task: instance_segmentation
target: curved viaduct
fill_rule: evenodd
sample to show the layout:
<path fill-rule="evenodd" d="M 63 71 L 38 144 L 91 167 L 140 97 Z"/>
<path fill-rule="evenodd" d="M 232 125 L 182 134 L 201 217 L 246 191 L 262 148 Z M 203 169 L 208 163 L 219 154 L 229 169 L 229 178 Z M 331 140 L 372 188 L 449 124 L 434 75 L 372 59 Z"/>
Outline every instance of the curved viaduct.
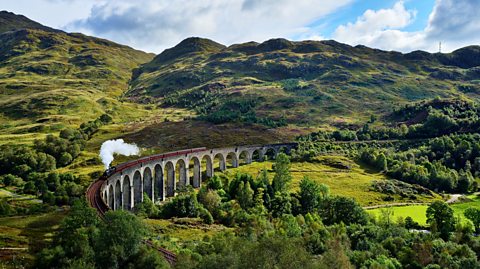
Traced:
<path fill-rule="evenodd" d="M 183 150 L 150 156 L 118 165 L 103 183 L 100 188 L 100 196 L 110 209 L 115 210 L 119 209 L 130 210 L 137 204 L 143 201 L 144 195 L 148 195 L 150 199 L 156 203 L 163 201 L 168 197 L 175 196 L 176 190 L 183 186 L 191 185 L 195 188 L 199 188 L 202 183 L 202 176 L 210 177 L 214 175 L 215 170 L 224 171 L 228 166 L 237 167 L 241 164 L 247 164 L 253 161 L 262 161 L 266 159 L 273 159 L 281 152 L 290 153 L 291 149 L 296 147 L 297 143 L 284 143 L 253 146 L 241 146 L 215 149 L 199 148 Z"/>

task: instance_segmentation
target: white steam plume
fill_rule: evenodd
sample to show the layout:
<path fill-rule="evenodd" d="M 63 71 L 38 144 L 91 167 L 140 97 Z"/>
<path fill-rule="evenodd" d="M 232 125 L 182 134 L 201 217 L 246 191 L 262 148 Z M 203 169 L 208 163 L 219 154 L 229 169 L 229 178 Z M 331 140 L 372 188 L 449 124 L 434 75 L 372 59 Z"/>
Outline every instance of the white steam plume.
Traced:
<path fill-rule="evenodd" d="M 99 155 L 102 160 L 103 164 L 105 165 L 105 169 L 108 169 L 111 163 L 114 159 L 114 154 L 118 154 L 128 156 L 134 155 L 138 155 L 140 150 L 135 144 L 129 144 L 125 143 L 123 139 L 119 139 L 115 140 L 109 140 L 104 142 L 101 147 Z"/>

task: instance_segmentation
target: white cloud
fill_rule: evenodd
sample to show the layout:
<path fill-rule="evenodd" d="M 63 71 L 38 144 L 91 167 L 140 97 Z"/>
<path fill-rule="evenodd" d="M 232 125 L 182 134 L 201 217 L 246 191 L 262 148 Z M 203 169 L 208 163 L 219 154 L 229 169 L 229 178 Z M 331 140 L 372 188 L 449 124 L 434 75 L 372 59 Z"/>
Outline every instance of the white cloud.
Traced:
<path fill-rule="evenodd" d="M 480 17 L 479 13 L 480 9 L 480 1 L 476 0 L 437 0 L 434 8 L 429 18 L 429 25 L 425 28 L 426 40 L 431 43 L 442 41 L 442 46 L 447 52 L 463 46 L 475 44 L 476 45 L 480 45 Z"/>
<path fill-rule="evenodd" d="M 480 31 L 480 16 L 477 15 L 480 8 L 480 1 L 476 0 L 437 0 L 433 10 L 430 15 L 428 24 L 423 30 L 414 32 L 402 31 L 402 29 L 410 24 L 415 18 L 416 10 L 406 10 L 403 1 L 399 1 L 390 9 L 384 9 L 376 11 L 368 10 L 353 23 L 339 26 L 334 32 L 333 37 L 339 41 L 355 45 L 359 44 L 387 50 L 392 50 L 409 51 L 421 49 L 433 52 L 438 50 L 438 43 L 442 42 L 443 52 L 451 51 L 460 47 L 473 44 L 478 44 L 480 41 L 478 34 Z"/>
<path fill-rule="evenodd" d="M 359 17 L 355 23 L 349 23 L 345 25 L 340 25 L 335 31 L 333 35 L 336 40 L 354 45 L 360 44 L 382 48 L 390 50 L 410 48 L 418 45 L 418 41 L 422 39 L 421 34 L 417 33 L 411 33 L 403 32 L 399 30 L 409 25 L 415 19 L 416 11 L 412 10 L 406 10 L 403 1 L 398 1 L 391 9 L 369 10 L 365 11 L 363 15 Z M 416 42 L 404 42 L 405 39 L 414 40 L 418 40 Z"/>
<path fill-rule="evenodd" d="M 254 40 L 261 41 L 276 37 L 286 37 L 305 34 L 309 31 L 305 26 L 347 4 L 353 0 L 325 0 L 321 2 L 314 0 L 232 0 L 228 1 L 216 0 L 142 0 L 136 1 L 118 0 L 116 1 L 106 1 L 93 6 L 89 17 L 69 24 L 66 28 L 70 31 L 80 31 L 106 38 L 138 48 L 149 51 L 158 52 L 174 45 L 189 36 L 197 36 L 206 37 L 225 44 L 229 44 Z"/>

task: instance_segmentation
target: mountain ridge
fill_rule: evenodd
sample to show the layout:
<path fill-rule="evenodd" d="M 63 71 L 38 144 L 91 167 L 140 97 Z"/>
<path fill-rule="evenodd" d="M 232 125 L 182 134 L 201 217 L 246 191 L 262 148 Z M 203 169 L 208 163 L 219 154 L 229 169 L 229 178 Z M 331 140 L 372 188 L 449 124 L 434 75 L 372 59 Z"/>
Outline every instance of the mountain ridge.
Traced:
<path fill-rule="evenodd" d="M 391 110 L 391 105 L 432 98 L 439 96 L 446 98 L 468 96 L 475 99 L 480 92 L 480 86 L 477 81 L 480 77 L 480 46 L 470 46 L 445 54 L 416 51 L 405 53 L 375 49 L 360 45 L 355 47 L 332 40 L 316 41 L 291 41 L 276 37 L 262 43 L 250 42 L 228 46 L 217 45 L 214 50 L 188 50 L 188 39 L 163 52 L 168 55 L 171 50 L 190 52 L 167 58 L 168 61 L 154 61 L 141 65 L 135 69 L 126 96 L 136 101 L 156 103 L 160 105 L 193 109 L 209 118 L 208 114 L 220 112 L 224 104 L 233 100 L 240 102 L 252 99 L 256 100 L 253 110 L 257 115 L 263 115 L 268 118 L 285 118 L 288 124 L 312 124 L 317 121 L 324 122 L 321 118 L 330 117 L 329 123 L 343 121 L 343 115 L 360 115 L 360 122 L 367 118 L 369 114 L 384 114 Z M 302 120 L 300 115 L 313 114 L 313 120 Z M 214 40 L 200 39 L 205 44 L 218 44 Z M 293 87 L 284 84 L 291 83 L 293 79 L 297 85 Z M 463 89 L 470 89 L 467 94 Z"/>
<path fill-rule="evenodd" d="M 63 32 L 63 31 L 45 26 L 26 17 L 27 16 L 20 15 L 4 10 L 0 11 L 0 33 L 1 33 L 23 29 L 35 29 L 53 32 Z"/>

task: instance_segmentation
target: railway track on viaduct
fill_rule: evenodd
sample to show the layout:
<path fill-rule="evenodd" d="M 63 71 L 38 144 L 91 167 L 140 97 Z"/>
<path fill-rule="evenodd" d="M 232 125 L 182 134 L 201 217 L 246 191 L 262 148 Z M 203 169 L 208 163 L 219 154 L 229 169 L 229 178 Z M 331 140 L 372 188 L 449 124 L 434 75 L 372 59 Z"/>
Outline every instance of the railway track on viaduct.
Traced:
<path fill-rule="evenodd" d="M 86 192 L 86 198 L 88 202 L 91 207 L 96 209 L 99 217 L 104 221 L 106 221 L 105 216 L 106 212 L 110 209 L 104 201 L 101 196 L 101 187 L 105 180 L 101 178 L 91 184 L 88 188 Z M 154 243 L 150 240 L 144 240 L 144 244 L 158 251 L 164 258 L 169 264 L 174 265 L 177 260 L 176 254 L 163 248 L 154 245 Z"/>
<path fill-rule="evenodd" d="M 143 157 L 136 160 L 120 164 L 107 170 L 101 177 L 90 185 L 86 192 L 86 198 L 90 206 L 96 209 L 99 217 L 106 222 L 105 213 L 109 210 L 133 210 L 134 205 L 143 201 L 143 193 L 147 194 L 152 201 L 163 201 L 168 197 L 174 197 L 176 186 L 182 186 L 190 184 L 195 188 L 199 188 L 201 183 L 201 160 L 206 160 L 206 177 L 212 177 L 214 172 L 213 162 L 215 158 L 219 158 L 219 170 L 225 171 L 228 157 L 231 157 L 232 167 L 238 167 L 243 156 L 244 163 L 248 164 L 254 161 L 262 161 L 270 153 L 273 158 L 283 150 L 288 153 L 298 145 L 295 143 L 285 143 L 250 146 L 239 146 L 215 149 L 199 148 L 189 149 Z M 165 249 L 157 246 L 150 240 L 145 240 L 144 244 L 157 250 L 172 266 L 178 260 L 176 254 Z M 194 161 L 193 175 L 191 183 L 187 165 Z M 179 178 L 175 178 L 175 165 L 180 163 Z M 253 158 L 257 155 L 258 159 Z"/>

